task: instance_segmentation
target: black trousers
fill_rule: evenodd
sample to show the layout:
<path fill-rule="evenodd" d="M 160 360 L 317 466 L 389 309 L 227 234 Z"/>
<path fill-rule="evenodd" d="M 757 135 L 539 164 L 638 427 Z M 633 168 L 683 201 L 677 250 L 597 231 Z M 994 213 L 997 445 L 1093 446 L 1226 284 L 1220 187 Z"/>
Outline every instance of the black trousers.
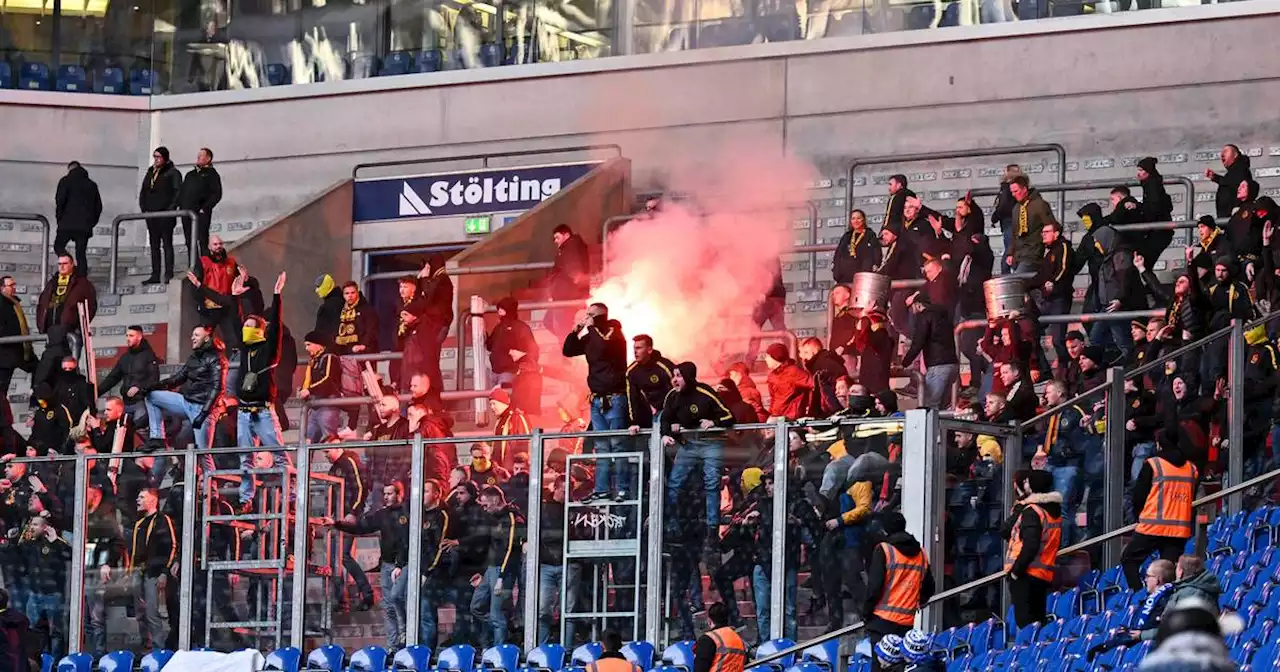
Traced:
<path fill-rule="evenodd" d="M 862 575 L 864 562 L 860 548 L 844 548 L 842 532 L 828 534 L 821 544 L 819 552 L 819 561 L 822 567 L 822 591 L 827 601 L 830 618 L 828 628 L 828 633 L 845 625 L 845 614 L 844 589 L 848 588 L 856 611 L 861 611 L 865 602 L 865 582 Z"/>
<path fill-rule="evenodd" d="M 73 242 L 77 245 L 75 257 L 77 266 L 82 273 L 88 274 L 87 251 L 88 241 L 93 232 L 69 231 L 59 227 L 53 243 L 53 249 L 59 255 L 68 255 L 67 244 Z"/>
<path fill-rule="evenodd" d="M 1120 563 L 1126 580 L 1131 590 L 1138 590 L 1144 585 L 1140 574 L 1141 566 L 1152 552 L 1158 551 L 1160 558 L 1174 562 L 1183 554 L 1187 539 L 1183 538 L 1163 537 L 1134 533 L 1122 551 Z"/>
<path fill-rule="evenodd" d="M 1010 595 L 1014 614 L 1014 620 L 1018 628 L 1037 622 L 1043 622 L 1046 616 L 1047 598 L 1051 588 L 1051 583 L 1028 576 L 1023 576 L 1009 580 Z"/>
<path fill-rule="evenodd" d="M 198 246 L 197 257 L 207 254 L 211 220 L 211 211 L 196 211 L 194 238 L 193 239 L 192 220 L 183 216 L 182 221 L 184 236 L 189 251 L 193 243 Z"/>
<path fill-rule="evenodd" d="M 8 400 L 8 389 L 15 369 L 7 368 L 0 368 L 0 424 L 7 426 L 13 424 L 13 420 L 12 409 Z"/>
<path fill-rule="evenodd" d="M 150 249 L 151 271 L 151 278 L 172 278 L 174 274 L 174 232 L 176 225 L 176 220 L 172 218 L 164 219 L 147 220 L 147 225 Z M 163 276 L 161 263 L 163 253 Z"/>

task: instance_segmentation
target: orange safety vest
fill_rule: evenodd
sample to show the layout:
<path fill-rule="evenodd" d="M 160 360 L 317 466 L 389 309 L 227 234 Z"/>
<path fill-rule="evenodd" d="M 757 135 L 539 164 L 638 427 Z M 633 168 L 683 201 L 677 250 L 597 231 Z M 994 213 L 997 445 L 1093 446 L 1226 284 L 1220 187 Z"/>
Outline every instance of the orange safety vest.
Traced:
<path fill-rule="evenodd" d="M 1040 520 L 1042 530 L 1039 554 L 1032 562 L 1027 571 L 1027 575 L 1046 582 L 1052 582 L 1055 577 L 1057 555 L 1061 544 L 1063 521 L 1061 517 L 1052 517 L 1041 507 L 1035 504 L 1031 504 L 1026 508 L 1035 513 Z M 1014 527 L 1009 542 L 1004 570 L 1009 572 L 1021 552 L 1023 544 L 1019 525 Z"/>
<path fill-rule="evenodd" d="M 916 613 L 920 605 L 920 593 L 928 563 L 927 558 L 923 550 L 915 556 L 908 556 L 900 552 L 892 545 L 883 541 L 879 546 L 885 556 L 886 568 L 884 587 L 880 600 L 873 613 L 879 618 L 907 627 L 914 623 Z"/>
<path fill-rule="evenodd" d="M 623 658 L 601 658 L 587 665 L 587 672 L 640 672 L 640 667 Z"/>
<path fill-rule="evenodd" d="M 735 630 L 729 627 L 723 627 L 708 632 L 707 636 L 716 644 L 715 655 L 711 667 L 711 672 L 744 672 L 747 657 L 747 653 L 744 642 Z"/>
<path fill-rule="evenodd" d="M 1151 536 L 1181 538 L 1190 538 L 1193 533 L 1193 517 L 1192 504 L 1198 479 L 1198 470 L 1189 461 L 1179 468 L 1161 457 L 1153 457 L 1146 460 L 1153 473 L 1152 485 L 1136 527 L 1137 533 Z"/>

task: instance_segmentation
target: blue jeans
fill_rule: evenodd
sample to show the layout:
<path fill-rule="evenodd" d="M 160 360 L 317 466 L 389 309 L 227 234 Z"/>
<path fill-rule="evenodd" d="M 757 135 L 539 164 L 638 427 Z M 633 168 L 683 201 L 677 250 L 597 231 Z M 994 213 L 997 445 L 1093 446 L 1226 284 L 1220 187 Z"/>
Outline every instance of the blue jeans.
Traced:
<path fill-rule="evenodd" d="M 1007 263 L 1008 257 L 1012 254 L 1013 234 L 1013 227 L 1011 223 L 1007 224 L 1003 222 L 1001 224 L 1004 247 L 1000 257 L 1000 265 L 1002 274 L 1009 274 L 1013 267 Z M 1003 14 L 1003 7 L 1001 7 L 1001 14 Z M 992 0 L 993 4 L 996 0 Z"/>
<path fill-rule="evenodd" d="M 388 649 L 393 650 L 401 646 L 401 641 L 405 634 L 405 585 L 407 572 L 403 572 L 399 579 L 392 579 L 395 564 L 383 561 L 380 567 L 380 585 L 382 592 L 382 604 Z"/>
<path fill-rule="evenodd" d="M 1132 454 L 1132 458 L 1130 478 L 1131 481 L 1136 480 L 1145 461 L 1154 455 L 1156 451 L 1156 447 L 1154 442 L 1142 442 L 1135 445 Z M 1273 427 L 1273 436 L 1275 431 Z"/>
<path fill-rule="evenodd" d="M 278 421 L 273 408 L 267 407 L 251 412 L 242 407 L 237 414 L 237 447 L 253 450 L 256 446 L 253 439 L 258 439 L 258 445 L 264 448 L 281 446 L 283 444 Z M 242 477 L 239 493 L 241 503 L 252 502 L 256 491 L 254 475 L 248 472 L 253 468 L 253 452 L 240 453 L 240 462 Z M 272 453 L 272 466 L 276 466 L 276 455 Z"/>
<path fill-rule="evenodd" d="M 607 396 L 610 406 L 608 410 L 604 410 L 605 397 L 593 396 L 591 402 L 591 429 L 595 431 L 626 429 L 625 397 L 619 393 Z M 619 459 L 598 459 L 595 465 L 595 493 L 624 492 L 629 488 L 629 475 L 626 461 Z M 601 455 L 626 451 L 626 437 L 618 436 L 602 439 L 593 439 L 593 448 L 595 453 Z"/>
<path fill-rule="evenodd" d="M 1062 546 L 1068 546 L 1074 543 L 1076 527 L 1076 514 L 1079 504 L 1079 497 L 1081 490 L 1081 482 L 1080 467 L 1072 464 L 1067 466 L 1048 466 L 1047 470 L 1053 475 L 1055 491 L 1062 495 L 1062 513 L 1063 517 L 1062 538 Z"/>
<path fill-rule="evenodd" d="M 98 657 L 106 653 L 106 625 L 105 602 L 106 586 L 102 581 L 97 567 L 87 568 L 85 574 L 85 617 L 84 622 L 85 644 L 89 652 Z"/>
<path fill-rule="evenodd" d="M 511 594 L 515 572 L 501 573 L 500 568 L 493 565 L 486 570 L 480 583 L 476 588 L 472 596 L 470 608 L 473 619 L 479 624 L 487 620 L 491 630 L 492 639 L 484 646 L 496 646 L 506 643 L 508 631 L 508 624 L 503 609 L 504 599 Z M 503 585 L 501 590 L 497 590 L 497 585 L 500 579 Z M 484 641 L 484 630 L 480 631 L 480 641 Z M 520 563 L 512 562 L 511 566 L 519 566 Z"/>
<path fill-rule="evenodd" d="M 677 451 L 667 484 L 666 497 L 668 527 L 676 522 L 678 496 L 686 481 L 693 473 L 697 464 L 701 463 L 706 507 L 706 521 L 709 531 L 713 531 L 719 525 L 721 472 L 724 446 L 720 441 L 688 439 Z"/>
<path fill-rule="evenodd" d="M 340 426 L 340 409 L 336 407 L 321 407 L 310 409 L 307 420 L 306 435 L 309 442 L 314 443 L 319 443 L 329 436 L 336 436 Z"/>
<path fill-rule="evenodd" d="M 565 566 L 553 566 L 544 564 L 539 567 L 539 596 L 538 644 L 549 644 L 553 639 L 551 632 L 555 610 L 560 600 L 561 581 L 564 575 Z M 580 582 L 581 566 L 575 563 L 567 564 L 568 574 L 566 581 L 567 593 L 565 603 L 561 609 L 561 618 L 565 621 L 566 645 L 574 642 L 575 628 L 574 621 L 563 615 L 575 612 L 577 605 L 577 595 Z"/>
<path fill-rule="evenodd" d="M 62 593 L 44 593 L 32 592 L 27 599 L 25 612 L 29 621 L 33 626 L 44 613 L 48 617 L 51 633 L 50 651 L 56 660 L 66 653 L 65 646 L 67 625 L 63 622 L 66 610 L 66 599 Z"/>
<path fill-rule="evenodd" d="M 927 367 L 925 373 L 922 406 L 929 409 L 944 410 L 949 407 L 952 386 L 958 378 L 959 372 L 958 364 L 947 364 Z"/>
<path fill-rule="evenodd" d="M 154 391 L 147 394 L 145 400 L 150 437 L 165 437 L 163 418 L 165 413 L 185 418 L 191 423 L 196 450 L 208 450 L 211 444 L 217 418 L 212 415 L 206 418 L 203 425 L 198 428 L 194 426 L 195 419 L 202 411 L 202 406 L 188 401 L 180 394 L 170 391 Z M 207 470 L 214 470 L 213 457 L 206 453 L 199 458 L 201 466 Z M 161 460 L 157 458 L 156 463 L 160 464 Z"/>
<path fill-rule="evenodd" d="M 1056 323 L 1045 327 L 1037 321 L 1036 326 L 1036 337 L 1041 351 L 1044 335 L 1049 334 L 1056 362 L 1060 367 L 1070 360 L 1065 344 L 1065 338 L 1068 324 Z M 1071 299 L 1067 298 L 1049 298 L 1036 301 L 1042 315 L 1061 315 L 1070 313 Z"/>
<path fill-rule="evenodd" d="M 753 567 L 751 575 L 755 610 L 757 617 L 758 639 L 761 643 L 770 639 L 770 629 L 771 569 L 757 564 Z M 796 602 L 797 586 L 797 573 L 795 568 L 787 568 L 784 574 L 785 589 L 783 637 L 796 641 L 797 636 Z"/>
<path fill-rule="evenodd" d="M 1089 332 L 1089 339 L 1091 344 L 1105 347 L 1111 344 L 1121 351 L 1123 358 L 1127 358 L 1129 352 L 1132 348 L 1132 335 L 1129 322 L 1125 321 L 1094 322 Z"/>

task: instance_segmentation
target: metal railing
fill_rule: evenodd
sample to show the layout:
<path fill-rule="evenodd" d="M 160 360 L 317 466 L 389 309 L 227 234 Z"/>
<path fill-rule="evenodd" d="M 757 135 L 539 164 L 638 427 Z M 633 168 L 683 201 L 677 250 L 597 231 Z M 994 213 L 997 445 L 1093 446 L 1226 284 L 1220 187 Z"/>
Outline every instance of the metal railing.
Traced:
<path fill-rule="evenodd" d="M 165 211 L 123 214 L 114 217 L 110 226 L 109 291 L 113 294 L 118 293 L 119 257 L 119 233 L 121 225 L 128 221 L 143 221 L 155 219 L 189 219 L 192 224 L 193 237 L 195 237 L 195 229 L 198 225 L 195 211 L 187 210 Z M 194 269 L 199 256 L 198 246 L 194 240 L 187 240 L 189 263 L 188 269 Z"/>
<path fill-rule="evenodd" d="M 0 212 L 0 220 L 29 221 L 39 222 L 42 226 L 40 249 L 40 274 L 41 282 L 47 281 L 49 274 L 49 262 L 51 234 L 51 224 L 47 217 L 37 213 L 26 213 Z"/>
<path fill-rule="evenodd" d="M 615 157 L 622 157 L 622 151 L 620 145 L 612 143 L 605 143 L 557 148 L 552 148 L 481 153 L 377 162 L 358 163 L 352 168 L 352 180 L 362 179 L 359 174 L 362 169 L 381 168 L 467 161 L 481 161 L 481 168 L 488 168 L 490 159 L 507 158 L 612 150 Z M 367 178 L 371 179 L 384 179 L 382 178 Z"/>
<path fill-rule="evenodd" d="M 903 163 L 915 163 L 955 159 L 1003 156 L 1049 152 L 1057 155 L 1058 179 L 1060 183 L 1066 183 L 1066 152 L 1062 145 L 1055 143 L 1046 143 L 1007 147 L 999 147 L 965 150 L 931 152 L 911 154 L 874 156 L 856 159 L 851 163 L 847 171 L 846 200 L 845 217 L 847 221 L 854 208 L 855 171 L 861 167 L 876 165 L 889 165 Z M 1065 194 L 1059 194 L 1058 211 L 1062 213 L 1065 209 Z"/>
<path fill-rule="evenodd" d="M 1069 214 L 1065 212 L 1065 193 L 1069 192 L 1108 189 L 1122 186 L 1133 187 L 1141 186 L 1141 182 L 1134 178 L 1067 182 L 1064 177 L 1058 184 L 1034 184 L 1031 188 L 1041 193 L 1058 193 L 1060 201 L 1058 217 L 1063 219 Z M 1165 176 L 1164 185 L 1182 186 L 1186 191 L 1186 198 L 1184 199 L 1185 221 L 1190 226 L 1194 225 L 1195 215 L 1195 185 L 1190 179 L 1183 176 Z M 973 189 L 968 193 L 975 198 L 998 195 L 1001 189 L 992 187 Z M 1123 230 L 1127 226 L 1117 226 L 1117 230 Z"/>

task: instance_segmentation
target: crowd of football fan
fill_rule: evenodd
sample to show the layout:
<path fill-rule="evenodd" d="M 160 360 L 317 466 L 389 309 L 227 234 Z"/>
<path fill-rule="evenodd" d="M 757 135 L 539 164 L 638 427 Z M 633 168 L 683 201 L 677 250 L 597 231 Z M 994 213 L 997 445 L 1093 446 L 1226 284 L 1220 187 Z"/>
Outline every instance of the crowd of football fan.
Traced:
<path fill-rule="evenodd" d="M 1172 241 L 1172 228 L 1125 233 L 1125 223 L 1171 221 L 1172 205 L 1153 157 L 1139 161 L 1140 199 L 1121 186 L 1111 192 L 1111 214 L 1090 203 L 1079 210 L 1084 235 L 1073 248 L 1050 208 L 1014 164 L 1008 167 L 989 221 L 1003 231 L 1005 256 L 995 260 L 980 205 L 965 196 L 950 216 L 925 208 L 900 174 L 892 177 L 879 236 L 856 209 L 834 255 L 830 340 L 801 339 L 797 361 L 781 342 L 765 347 L 768 405 L 753 379 L 754 356 L 702 380 L 694 363 L 666 360 L 650 335 L 626 336 L 603 304 L 592 304 L 579 322 L 573 309 L 550 310 L 544 323 L 562 342 L 563 358 L 585 358 L 589 395 L 581 409 L 560 408 L 560 420 L 577 429 L 616 430 L 609 438 L 593 440 L 594 463 L 567 459 L 582 443 L 548 442 L 542 496 L 538 624 L 519 622 L 518 598 L 529 493 L 529 441 L 515 438 L 548 423 L 541 402 L 545 361 L 515 298 L 503 298 L 484 344 L 498 385 L 490 394 L 496 440 L 473 443 L 469 464 L 459 466 L 456 444 L 428 445 L 425 463 L 420 642 L 437 644 L 437 607 L 454 605 L 453 641 L 508 642 L 515 628 L 537 627 L 540 641 L 560 638 L 555 616 L 594 599 L 625 603 L 639 567 L 618 562 L 601 563 L 624 588 L 594 597 L 587 561 L 564 561 L 565 501 L 605 507 L 639 496 L 642 475 L 612 453 L 642 449 L 655 419 L 669 460 L 665 523 L 673 597 L 682 636 L 691 637 L 703 602 L 702 564 L 734 625 L 741 621 L 733 583 L 749 580 L 760 636 L 767 639 L 773 526 L 773 439 L 767 430 L 733 430 L 733 426 L 775 419 L 888 419 L 884 422 L 790 431 L 788 459 L 785 634 L 797 636 L 797 571 L 807 567 L 813 597 L 805 617 L 836 627 L 866 617 L 875 636 L 906 635 L 915 607 L 932 593 L 930 566 L 898 511 L 901 413 L 890 378 L 922 357 L 921 404 L 997 423 L 1030 421 L 1042 405 L 1033 386 L 1042 382 L 1045 409 L 1100 385 L 1110 365 L 1135 366 L 1241 319 L 1257 318 L 1280 291 L 1280 240 L 1272 246 L 1277 203 L 1259 195 L 1245 156 L 1228 144 L 1217 184 L 1216 215 L 1199 220 L 1183 273 L 1170 285 L 1157 280 L 1153 265 Z M 454 287 L 439 256 L 399 280 L 395 343 L 379 342 L 379 316 L 356 284 L 317 279 L 317 320 L 301 340 L 308 359 L 297 384 L 298 347 L 282 318 L 285 274 L 276 277 L 269 305 L 258 281 L 207 229 L 210 204 L 196 223 L 207 242 L 187 279 L 203 323 L 192 331 L 190 357 L 166 379 L 141 326 L 127 329 L 127 348 L 96 387 L 79 372 L 79 303 L 96 310 L 95 288 L 64 249 L 40 297 L 35 326 L 49 341 L 38 358 L 28 344 L 0 345 L 0 381 L 6 385 L 17 368 L 32 373 L 30 437 L 18 435 L 7 401 L 2 411 L 4 479 L 0 481 L 0 568 L 10 604 L 47 628 L 57 653 L 65 643 L 70 504 L 80 494 L 87 501 L 86 644 L 100 653 L 107 643 L 105 604 L 124 595 L 139 621 L 140 649 L 176 645 L 181 498 L 179 460 L 161 456 L 92 460 L 86 493 L 75 493 L 70 462 L 14 462 L 16 457 L 164 450 L 176 446 L 244 448 L 240 455 L 202 455 L 199 467 L 243 470 L 235 490 L 204 492 L 210 513 L 253 513 L 265 476 L 248 470 L 290 466 L 281 447 L 290 396 L 312 402 L 302 434 L 325 445 L 329 474 L 343 481 L 345 501 L 320 527 L 342 530 L 333 559 L 333 596 L 340 608 L 370 609 L 374 590 L 352 553 L 353 535 L 378 535 L 387 644 L 399 647 L 405 638 L 409 450 L 404 447 L 348 449 L 343 442 L 450 438 L 454 424 L 442 401 L 441 351 L 453 319 Z M 1043 613 L 1045 548 L 1081 539 L 1076 512 L 1084 504 L 1089 536 L 1102 532 L 1102 392 L 1053 414 L 1021 447 L 958 432 L 948 437 L 947 470 L 957 483 L 997 482 L 1004 451 L 1018 449 L 1036 470 L 1017 476 L 1022 502 L 1005 520 L 1019 621 Z M 1138 520 L 1182 477 L 1193 481 L 1216 470 L 1225 406 L 1226 340 L 1126 383 L 1126 485 Z M 1248 333 L 1244 453 L 1251 475 L 1266 469 L 1278 375 L 1276 347 L 1264 327 Z M 955 339 L 958 320 L 986 317 L 982 288 L 998 264 L 1003 272 L 1033 273 L 1024 312 Z M 563 224 L 555 230 L 556 262 L 546 285 L 552 300 L 582 300 L 589 294 L 590 263 L 586 242 Z M 1088 334 L 1058 326 L 1041 329 L 1037 316 L 1070 313 L 1076 274 L 1088 270 L 1084 312 L 1165 308 L 1165 317 L 1131 323 L 1097 322 Z M 1177 524 L 1136 534 L 1124 559 L 1127 578 L 1136 588 L 1140 563 L 1152 549 L 1175 561 L 1186 536 Z M 886 304 L 853 310 L 849 284 L 860 271 L 925 281 L 920 290 L 894 290 Z M 257 530 L 213 524 L 208 546 L 211 559 L 242 559 L 255 552 Z M 0 337 L 30 333 L 13 277 L 4 277 Z M 232 579 L 223 574 L 194 604 L 236 621 Z M 779 279 L 754 312 L 759 323 L 781 321 L 786 288 Z M 378 378 L 359 355 L 402 352 L 387 379 Z M 969 361 L 970 384 L 953 400 L 960 354 Z M 364 424 L 361 403 L 340 400 L 365 395 L 376 399 Z M 347 578 L 359 594 L 348 607 Z M 571 538 L 593 534 L 572 523 Z M 152 210 L 175 205 L 160 197 Z"/>

